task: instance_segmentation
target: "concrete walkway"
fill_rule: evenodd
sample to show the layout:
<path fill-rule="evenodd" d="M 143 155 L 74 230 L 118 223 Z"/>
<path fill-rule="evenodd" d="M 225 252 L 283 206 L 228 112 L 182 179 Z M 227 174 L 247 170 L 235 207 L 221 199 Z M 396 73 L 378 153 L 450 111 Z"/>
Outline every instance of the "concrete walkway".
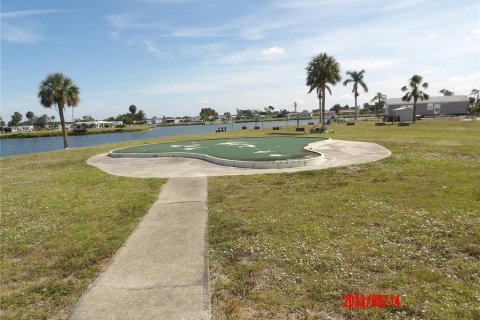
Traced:
<path fill-rule="evenodd" d="M 115 255 L 106 270 L 98 278 L 78 302 L 68 319 L 180 319 L 210 319 L 210 302 L 208 284 L 208 261 L 206 245 L 207 197 L 207 180 L 204 176 L 197 178 L 171 178 L 163 188 L 157 200 L 123 246 Z"/>
<path fill-rule="evenodd" d="M 258 169 L 238 168 L 218 165 L 198 159 L 178 158 L 113 158 L 106 155 L 108 154 L 101 154 L 93 157 L 88 160 L 89 164 L 95 166 L 108 173 L 119 176 L 138 177 L 194 177 L 259 174 L 269 173 L 292 172 L 311 170 L 315 170 L 348 165 L 365 163 L 379 160 L 391 155 L 389 150 L 377 144 L 368 142 L 337 140 L 333 140 L 328 143 L 318 145 L 314 150 L 324 154 L 326 161 L 302 167 L 279 169 Z"/>

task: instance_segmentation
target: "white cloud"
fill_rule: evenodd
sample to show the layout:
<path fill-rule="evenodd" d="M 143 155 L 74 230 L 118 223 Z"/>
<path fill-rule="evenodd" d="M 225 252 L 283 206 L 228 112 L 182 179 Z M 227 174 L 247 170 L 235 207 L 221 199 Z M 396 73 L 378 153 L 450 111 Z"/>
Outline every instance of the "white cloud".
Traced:
<path fill-rule="evenodd" d="M 40 42 L 44 39 L 42 32 L 42 25 L 33 20 L 27 18 L 34 16 L 66 12 L 69 10 L 47 9 L 41 10 L 26 10 L 20 11 L 2 12 L 0 15 L 2 21 L 1 34 L 1 38 L 2 40 L 16 43 L 33 44 Z"/>
<path fill-rule="evenodd" d="M 1 38 L 2 40 L 16 43 L 33 44 L 40 42 L 43 38 L 42 34 L 37 29 L 25 27 L 18 27 L 12 24 L 7 22 L 2 22 Z"/>
<path fill-rule="evenodd" d="M 168 55 L 156 47 L 154 44 L 147 40 L 143 40 L 143 45 L 144 43 L 147 52 L 152 54 L 156 57 L 162 59 L 163 59 L 169 56 Z"/>
<path fill-rule="evenodd" d="M 259 40 L 265 37 L 265 32 L 262 30 L 258 28 L 247 28 L 249 29 L 245 29 L 240 32 L 240 37 L 244 39 L 251 40 Z"/>
<path fill-rule="evenodd" d="M 36 15 L 48 14 L 66 12 L 69 10 L 48 9 L 44 9 L 42 10 L 26 10 L 20 11 L 2 12 L 0 15 L 2 19 L 26 17 Z"/>
<path fill-rule="evenodd" d="M 267 58 L 272 58 L 280 56 L 284 54 L 285 50 L 282 48 L 276 46 L 263 50 L 262 49 L 261 56 Z"/>
<path fill-rule="evenodd" d="M 401 59 L 343 59 L 345 60 L 340 60 L 340 64 L 343 70 L 359 70 L 363 69 L 368 70 L 377 70 L 384 69 L 397 66 L 401 63 Z"/>

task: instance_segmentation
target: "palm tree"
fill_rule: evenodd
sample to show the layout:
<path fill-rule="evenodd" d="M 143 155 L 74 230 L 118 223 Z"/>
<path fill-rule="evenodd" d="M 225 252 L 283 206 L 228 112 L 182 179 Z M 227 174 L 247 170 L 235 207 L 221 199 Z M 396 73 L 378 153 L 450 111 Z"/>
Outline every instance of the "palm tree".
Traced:
<path fill-rule="evenodd" d="M 375 103 L 375 107 L 377 114 L 377 118 L 379 118 L 379 114 L 380 106 L 382 106 L 387 98 L 388 97 L 380 92 L 376 92 L 378 93 L 372 98 L 371 102 L 373 102 Z"/>
<path fill-rule="evenodd" d="M 472 89 L 472 90 L 469 96 L 473 98 L 474 100 L 474 102 L 480 102 L 480 90 L 478 89 Z"/>
<path fill-rule="evenodd" d="M 409 81 L 409 88 L 405 86 L 401 88 L 402 92 L 406 92 L 405 96 L 401 97 L 403 101 L 410 102 L 413 98 L 413 111 L 412 122 L 415 123 L 416 119 L 416 108 L 417 100 L 420 99 L 421 101 L 429 99 L 429 95 L 421 90 L 421 88 L 428 89 L 428 83 L 422 83 L 423 77 L 419 75 L 414 75 Z M 412 91 L 407 91 L 410 89 Z"/>
<path fill-rule="evenodd" d="M 33 125 L 33 120 L 35 117 L 34 113 L 32 111 L 28 111 L 26 114 L 26 118 L 30 120 L 31 125 Z"/>
<path fill-rule="evenodd" d="M 353 88 L 352 92 L 354 93 L 355 97 L 355 107 L 354 105 L 355 111 L 355 120 L 357 120 L 357 97 L 359 96 L 358 89 L 358 85 L 360 84 L 366 93 L 367 91 L 368 93 L 368 89 L 366 85 L 363 80 L 365 70 L 362 69 L 360 72 L 354 71 L 348 71 L 345 73 L 351 77 L 343 82 L 344 86 L 346 86 L 350 83 L 353 82 Z"/>
<path fill-rule="evenodd" d="M 130 105 L 129 110 L 131 114 L 131 120 L 132 124 L 133 124 L 135 117 L 135 115 L 137 108 L 135 105 Z"/>
<path fill-rule="evenodd" d="M 451 91 L 447 89 L 443 89 L 438 92 L 442 93 L 445 96 L 454 96 L 454 92 Z"/>
<path fill-rule="evenodd" d="M 333 57 L 329 56 L 325 53 L 321 53 L 311 60 L 306 69 L 307 72 L 306 85 L 311 87 L 308 93 L 311 93 L 315 88 L 319 101 L 320 119 L 322 131 L 325 131 L 325 103 L 326 89 L 331 95 L 331 90 L 328 84 L 334 85 L 341 80 L 340 71 L 340 65 Z"/>
<path fill-rule="evenodd" d="M 68 148 L 68 142 L 65 124 L 64 111 L 65 106 L 69 106 L 73 107 L 78 105 L 80 101 L 79 95 L 80 91 L 78 87 L 74 84 L 72 80 L 61 73 L 53 73 L 55 74 L 50 74 L 40 83 L 38 95 L 40 102 L 44 107 L 49 108 L 54 104 L 58 108 L 62 130 L 64 143 L 64 149 Z"/>

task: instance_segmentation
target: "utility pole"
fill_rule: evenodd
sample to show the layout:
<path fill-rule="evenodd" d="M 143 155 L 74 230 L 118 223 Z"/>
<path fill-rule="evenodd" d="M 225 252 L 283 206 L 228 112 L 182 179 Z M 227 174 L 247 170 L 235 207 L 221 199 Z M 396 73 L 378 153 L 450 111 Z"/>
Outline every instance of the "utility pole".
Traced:
<path fill-rule="evenodd" d="M 297 103 L 295 100 L 294 105 L 294 112 L 296 113 L 297 119 L 297 129 L 299 126 L 299 115 L 297 111 Z"/>

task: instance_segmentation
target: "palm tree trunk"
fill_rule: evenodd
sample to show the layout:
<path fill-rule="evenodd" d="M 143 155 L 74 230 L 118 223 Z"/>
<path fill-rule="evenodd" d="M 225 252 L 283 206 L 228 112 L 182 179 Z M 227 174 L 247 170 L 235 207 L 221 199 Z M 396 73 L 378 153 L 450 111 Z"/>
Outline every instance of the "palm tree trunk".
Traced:
<path fill-rule="evenodd" d="M 64 113 L 64 106 L 59 104 L 58 106 L 60 118 L 62 130 L 64 143 L 64 149 L 66 149 L 68 148 L 68 144 L 66 128 L 65 124 Z"/>
<path fill-rule="evenodd" d="M 415 123 L 416 121 L 416 108 L 417 100 L 418 99 L 414 98 L 413 105 L 413 117 L 412 122 Z"/>
<path fill-rule="evenodd" d="M 322 117 L 321 110 L 321 105 L 322 99 L 320 95 L 318 96 L 319 102 L 319 125 L 321 122 Z"/>
<path fill-rule="evenodd" d="M 322 106 L 321 110 L 322 118 L 322 131 L 325 132 L 325 88 L 326 87 L 322 88 Z"/>
<path fill-rule="evenodd" d="M 356 89 L 354 93 L 355 97 L 355 107 L 354 105 L 355 110 L 355 114 L 354 119 L 357 120 L 357 91 Z"/>

